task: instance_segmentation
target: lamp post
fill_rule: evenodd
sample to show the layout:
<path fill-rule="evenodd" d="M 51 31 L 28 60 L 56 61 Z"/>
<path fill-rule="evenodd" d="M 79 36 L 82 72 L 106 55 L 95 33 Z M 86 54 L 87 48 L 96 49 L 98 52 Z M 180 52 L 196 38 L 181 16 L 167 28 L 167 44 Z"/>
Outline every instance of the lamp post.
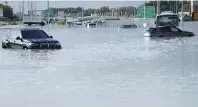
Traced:
<path fill-rule="evenodd" d="M 183 2 L 182 0 L 181 13 L 182 11 L 181 16 L 181 24 L 182 24 L 181 28 L 183 31 Z"/>
<path fill-rule="evenodd" d="M 117 14 L 117 20 L 118 18 L 118 8 L 116 8 Z"/>
<path fill-rule="evenodd" d="M 193 11 L 194 13 L 194 3 L 193 2 L 195 1 L 191 0 L 190 3 L 191 1 L 191 15 L 192 13 Z"/>
<path fill-rule="evenodd" d="M 176 7 L 175 5 L 176 9 L 176 13 L 178 13 L 178 2 L 176 0 Z"/>
<path fill-rule="evenodd" d="M 157 1 L 157 14 L 159 14 L 159 4 L 158 0 Z"/>

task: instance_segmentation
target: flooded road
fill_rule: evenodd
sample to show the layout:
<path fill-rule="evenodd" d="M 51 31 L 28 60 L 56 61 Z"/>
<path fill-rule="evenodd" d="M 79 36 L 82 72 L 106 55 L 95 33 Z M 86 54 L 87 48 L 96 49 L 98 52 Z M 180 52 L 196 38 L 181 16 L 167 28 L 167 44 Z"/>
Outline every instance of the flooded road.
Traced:
<path fill-rule="evenodd" d="M 51 27 L 49 33 L 55 38 L 59 40 L 63 48 L 62 50 L 18 50 L 14 49 L 10 50 L 0 49 L 0 82 L 1 86 L 0 91 L 0 107 L 84 107 L 166 107 L 197 107 L 198 105 L 197 98 L 198 100 L 198 57 L 198 33 L 197 29 L 198 24 L 187 23 L 183 29 L 186 30 L 193 31 L 197 36 L 188 38 L 151 39 L 142 37 L 143 28 L 131 29 L 103 28 L 78 28 L 56 27 Z M 1 39 L 6 30 L 0 29 Z M 49 31 L 45 29 L 47 33 Z"/>

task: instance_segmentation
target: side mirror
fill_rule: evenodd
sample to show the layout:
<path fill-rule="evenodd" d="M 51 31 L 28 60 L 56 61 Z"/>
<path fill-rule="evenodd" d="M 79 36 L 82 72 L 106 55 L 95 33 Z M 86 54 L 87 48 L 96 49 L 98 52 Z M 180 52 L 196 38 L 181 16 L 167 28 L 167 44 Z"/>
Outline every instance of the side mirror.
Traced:
<path fill-rule="evenodd" d="M 153 23 L 156 24 L 156 21 Z"/>
<path fill-rule="evenodd" d="M 53 36 L 48 36 L 51 38 L 53 38 Z"/>
<path fill-rule="evenodd" d="M 20 37 L 16 37 L 16 40 L 21 40 L 21 38 Z"/>
<path fill-rule="evenodd" d="M 180 18 L 179 21 L 180 23 Z"/>

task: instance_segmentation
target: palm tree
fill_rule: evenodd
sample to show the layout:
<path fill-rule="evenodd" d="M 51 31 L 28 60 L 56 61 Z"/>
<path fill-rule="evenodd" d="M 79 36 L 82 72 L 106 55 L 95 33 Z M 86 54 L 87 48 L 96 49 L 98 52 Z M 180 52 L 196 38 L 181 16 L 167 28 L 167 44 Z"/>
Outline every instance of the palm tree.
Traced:
<path fill-rule="evenodd" d="M 5 2 L 6 6 L 8 3 L 6 0 Z"/>

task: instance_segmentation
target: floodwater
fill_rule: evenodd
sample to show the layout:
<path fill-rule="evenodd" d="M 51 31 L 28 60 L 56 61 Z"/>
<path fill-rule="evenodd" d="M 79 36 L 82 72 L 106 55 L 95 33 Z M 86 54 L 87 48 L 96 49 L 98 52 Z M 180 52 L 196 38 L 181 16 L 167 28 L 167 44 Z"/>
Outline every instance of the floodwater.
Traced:
<path fill-rule="evenodd" d="M 183 27 L 184 30 L 193 31 L 197 36 L 189 38 L 167 38 L 155 39 L 143 38 L 142 35 L 144 28 L 130 29 L 104 28 L 83 28 L 79 27 L 75 28 L 61 27 L 50 27 L 49 32 L 52 36 L 60 41 L 63 47 L 61 50 L 32 50 L 0 49 L 0 107 L 197 107 L 198 91 L 198 38 L 197 23 L 186 23 Z M 1 39 L 6 29 L 0 29 Z M 46 32 L 49 31 L 45 28 Z"/>

